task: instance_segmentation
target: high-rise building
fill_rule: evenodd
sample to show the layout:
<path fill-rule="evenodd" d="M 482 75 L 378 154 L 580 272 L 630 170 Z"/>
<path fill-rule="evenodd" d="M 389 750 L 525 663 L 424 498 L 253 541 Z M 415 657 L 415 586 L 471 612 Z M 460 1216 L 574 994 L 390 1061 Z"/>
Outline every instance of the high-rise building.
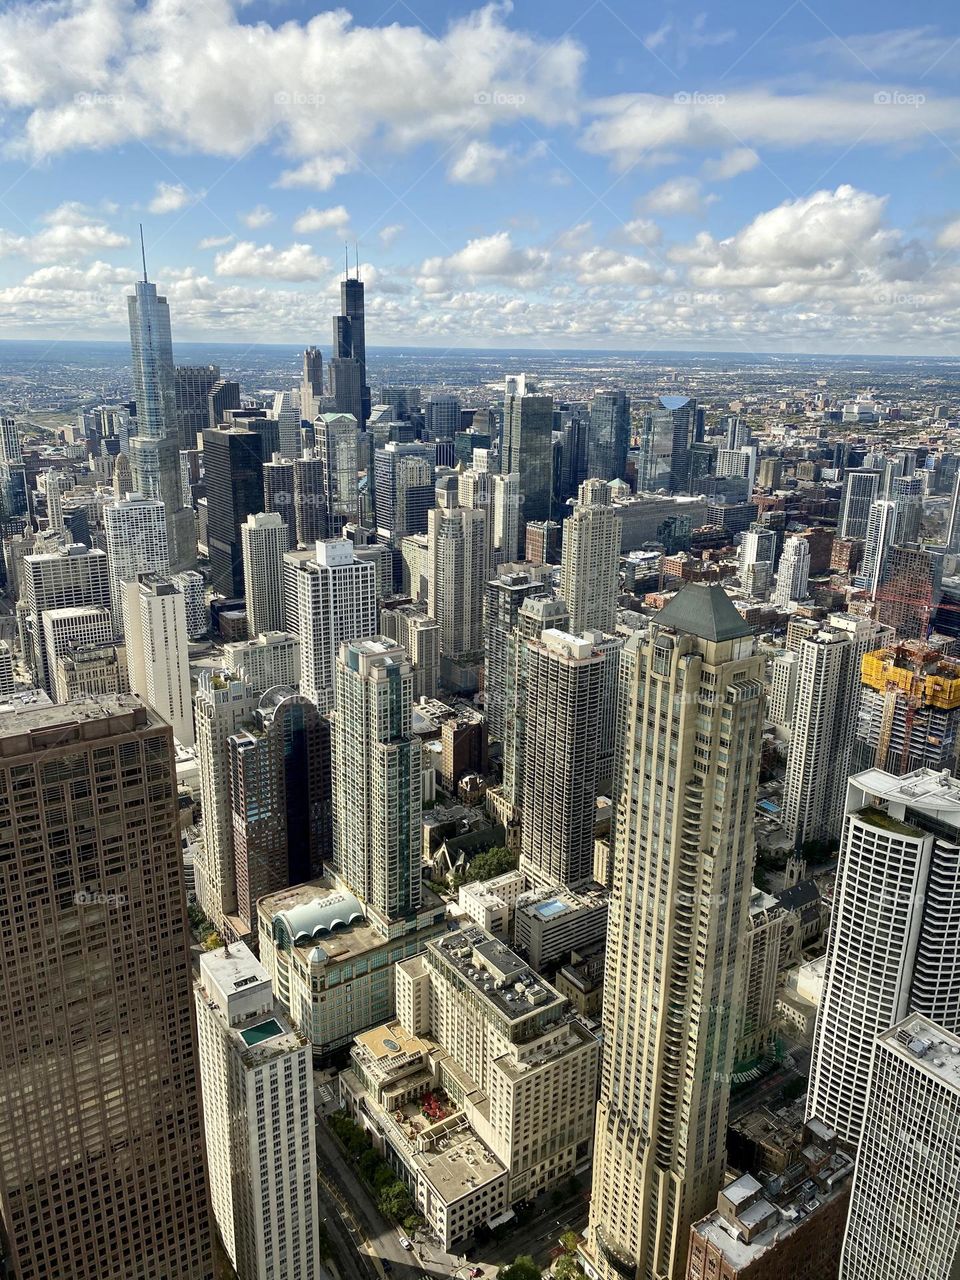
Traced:
<path fill-rule="evenodd" d="M 248 935 L 257 936 L 257 900 L 291 885 L 305 882 L 318 876 L 331 853 L 331 757 L 330 726 L 311 700 L 289 687 L 273 686 L 260 698 L 251 726 L 230 737 L 230 800 L 238 917 Z"/>
<path fill-rule="evenodd" d="M 324 461 L 315 447 L 306 447 L 291 465 L 293 526 L 296 532 L 296 540 L 305 547 L 310 547 L 327 536 L 328 524 Z"/>
<path fill-rule="evenodd" d="M 175 396 L 179 449 L 184 450 L 196 449 L 203 432 L 209 424 L 209 397 L 220 378 L 219 366 L 214 365 L 201 366 L 175 366 Z"/>
<path fill-rule="evenodd" d="M 361 468 L 360 451 L 361 435 L 356 419 L 348 411 L 329 414 L 320 414 L 314 423 L 316 456 L 321 460 L 327 523 L 326 537 L 340 537 L 344 524 L 356 520 L 358 515 L 358 478 Z M 311 545 L 300 529 L 298 520 L 298 536 L 305 546 Z"/>
<path fill-rule="evenodd" d="M 6 701 L 13 697 L 16 689 L 12 651 L 9 644 L 6 640 L 0 640 L 0 700 Z"/>
<path fill-rule="evenodd" d="M 184 508 L 180 472 L 178 419 L 175 369 L 173 364 L 169 309 L 166 298 L 158 295 L 156 286 L 145 278 L 136 282 L 134 294 L 127 298 L 133 369 L 134 395 L 137 407 L 137 435 L 130 440 L 130 456 L 136 490 L 145 497 L 163 501 L 167 529 L 167 543 L 170 566 L 177 570 L 190 567 L 196 559 L 196 534 L 193 512 Z"/>
<path fill-rule="evenodd" d="M 207 407 L 207 419 L 206 428 L 215 429 L 224 425 L 228 420 L 227 416 L 228 412 L 241 409 L 240 387 L 238 382 L 220 378 L 216 381 L 208 396 Z"/>
<path fill-rule="evenodd" d="M 421 903 L 422 786 L 421 739 L 411 731 L 413 671 L 405 651 L 384 636 L 346 641 L 341 645 L 337 663 L 337 704 L 334 716 L 334 864 L 338 874 L 359 898 L 390 920 L 415 915 Z"/>
<path fill-rule="evenodd" d="M 321 350 L 316 347 L 309 347 L 304 350 L 300 398 L 300 417 L 312 424 L 320 410 L 323 397 L 323 366 Z M 285 456 L 291 458 L 300 456 L 299 439 L 298 446 L 293 453 Z"/>
<path fill-rule="evenodd" d="M 331 397 L 337 414 L 352 418 L 356 424 L 360 422 L 363 410 L 363 375 L 361 367 L 356 360 L 333 357 L 329 363 L 329 375 L 331 387 Z"/>
<path fill-rule="evenodd" d="M 859 1143 L 867 1105 L 869 1066 L 876 1037 L 910 1013 L 921 1013 L 954 1035 L 960 1032 L 960 1002 L 956 993 L 960 966 L 960 933 L 955 926 L 960 908 L 960 783 L 948 776 L 923 769 L 898 779 L 877 769 L 850 777 L 827 954 L 826 977 L 816 1025 L 806 1112 L 835 1129 L 844 1142 Z"/>
<path fill-rule="evenodd" d="M 508 670 L 512 655 L 511 644 L 520 609 L 526 599 L 532 595 L 544 594 L 543 583 L 524 572 L 504 572 L 486 584 L 484 650 L 485 654 L 484 707 L 490 738 L 501 743 L 505 741 L 509 713 L 507 704 Z"/>
<path fill-rule="evenodd" d="M 131 690 L 138 695 L 172 727 L 175 740 L 188 749 L 194 745 L 194 728 L 190 686 L 189 647 L 184 597 L 173 582 L 157 574 L 147 573 L 123 584 L 123 631 Z"/>
<path fill-rule="evenodd" d="M 773 584 L 777 542 L 776 530 L 754 523 L 743 534 L 740 545 L 739 578 L 744 591 L 759 599 L 767 599 Z"/>
<path fill-rule="evenodd" d="M 237 427 L 206 430 L 203 435 L 205 468 L 208 497 L 208 543 L 211 566 L 211 582 L 214 592 L 227 598 L 242 597 L 244 588 L 241 526 L 250 514 L 263 511 L 263 464 L 262 439 L 257 433 Z"/>
<path fill-rule="evenodd" d="M 19 432 L 14 417 L 0 414 L 0 519 L 5 521 L 26 517 L 30 509 L 30 500 Z"/>
<path fill-rule="evenodd" d="M 492 531 L 490 539 L 492 547 L 492 566 L 496 568 L 502 564 L 514 562 L 519 552 L 519 539 L 521 496 L 519 476 L 515 473 L 507 474 L 494 474 L 491 478 L 491 497 Z"/>
<path fill-rule="evenodd" d="M 637 465 L 637 491 L 652 493 L 662 489 L 671 494 L 701 491 L 698 485 L 691 486 L 691 450 L 698 437 L 698 420 L 697 403 L 695 398 L 677 395 L 660 397 L 658 407 L 644 415 Z"/>
<path fill-rule="evenodd" d="M 294 474 L 295 462 L 279 459 L 275 456 L 270 462 L 265 462 L 263 466 L 264 501 L 264 511 L 268 513 L 278 513 L 287 527 L 287 545 L 285 550 L 295 549 L 297 542 L 297 534 L 294 498 L 295 493 Z M 322 493 L 320 507 L 323 512 Z"/>
<path fill-rule="evenodd" d="M 960 1260 L 960 1181 L 957 1176 L 957 1148 L 960 1141 L 960 1039 L 922 1016 L 912 1014 L 878 1035 L 873 1049 L 861 1143 L 859 1148 L 840 1269 L 840 1280 L 955 1280 Z"/>
<path fill-rule="evenodd" d="M 596 391 L 590 403 L 586 458 L 586 477 L 595 477 L 605 481 L 624 479 L 626 470 L 626 459 L 631 437 L 631 401 L 623 389 L 609 391 Z"/>
<path fill-rule="evenodd" d="M 301 449 L 301 412 L 295 405 L 292 393 L 285 391 L 276 393 L 271 416 L 277 423 L 279 454 L 282 459 L 291 460 L 299 456 Z"/>
<path fill-rule="evenodd" d="M 918 768 L 955 771 L 960 735 L 960 662 L 927 647 L 922 641 L 867 653 L 862 659 L 859 710 L 852 764 L 856 772 L 873 767 L 901 776 Z"/>
<path fill-rule="evenodd" d="M 311 1048 L 307 1040 L 292 1027 L 275 999 L 268 974 L 243 942 L 201 955 L 199 979 L 195 989 L 206 1150 L 210 1172 L 211 1204 L 222 1243 L 239 1280 L 270 1280 L 283 1276 L 317 1280 L 321 1277 Z"/>
<path fill-rule="evenodd" d="M 171 576 L 172 580 L 184 597 L 188 638 L 192 641 L 206 636 L 210 628 L 210 619 L 205 597 L 206 585 L 203 575 L 195 570 L 189 570 Z"/>
<path fill-rule="evenodd" d="M 838 537 L 843 538 L 851 538 L 862 539 L 866 537 L 871 507 L 878 498 L 881 478 L 879 470 L 869 469 L 854 469 L 847 472 L 844 482 L 838 526 Z"/>
<path fill-rule="evenodd" d="M 459 506 L 457 477 L 448 475 L 437 482 L 436 493 L 437 503 L 428 513 L 428 612 L 441 626 L 441 654 L 455 661 L 480 653 L 483 648 L 483 592 L 487 577 L 486 511 Z"/>
<path fill-rule="evenodd" d="M 925 488 L 923 477 L 920 473 L 891 477 L 889 488 L 890 498 L 897 504 L 898 514 L 897 544 L 915 545 L 919 540 L 922 515 L 922 507 Z"/>
<path fill-rule="evenodd" d="M 600 729 L 603 705 L 605 656 L 595 648 L 592 634 L 577 635 L 546 628 L 538 639 L 523 640 L 526 706 L 523 747 L 524 764 L 521 800 L 522 824 L 519 868 L 535 886 L 578 885 L 593 878 Z"/>
<path fill-rule="evenodd" d="M 578 635 L 589 630 L 613 631 L 615 627 L 619 581 L 619 564 L 621 529 L 616 507 L 612 504 L 610 486 L 605 482 L 589 479 L 580 486 L 577 502 L 563 525 L 560 594 L 569 609 L 572 632 Z"/>
<path fill-rule="evenodd" d="M 501 474 L 517 473 L 523 501 L 522 522 L 548 520 L 551 516 L 553 400 L 550 394 L 541 394 L 526 374 L 506 378 L 500 465 Z"/>
<path fill-rule="evenodd" d="M 216 672 L 205 670 L 200 673 L 194 701 L 196 745 L 199 768 L 203 835 L 195 854 L 195 883 L 198 903 L 223 937 L 241 937 L 245 929 L 237 920 L 237 901 L 233 843 L 233 828 L 230 795 L 230 760 L 229 739 L 252 720 L 258 698 L 249 681 L 227 670 Z"/>
<path fill-rule="evenodd" d="M 164 505 L 162 501 L 137 494 L 130 494 L 103 506 L 105 542 L 109 568 L 112 608 L 116 632 L 121 633 L 123 624 L 123 585 L 143 573 L 168 574 L 170 566 Z"/>
<path fill-rule="evenodd" d="M 60 609 L 47 609 L 43 615 L 43 648 L 52 686 L 51 693 L 55 701 L 65 701 L 58 691 L 56 671 L 59 661 L 77 646 L 101 646 L 114 643 L 118 638 L 118 633 L 109 610 L 101 606 L 76 606 Z M 130 686 L 126 685 L 115 691 L 128 692 Z"/>
<path fill-rule="evenodd" d="M 65 471 L 60 471 L 50 468 L 44 474 L 44 487 L 47 505 L 47 529 L 64 533 L 63 497 L 75 484 L 73 476 Z"/>
<path fill-rule="evenodd" d="M 340 282 L 341 313 L 334 317 L 333 334 L 333 359 L 331 363 L 331 378 L 339 412 L 352 413 L 358 426 L 364 426 L 370 415 L 371 394 L 366 375 L 365 342 L 365 315 L 364 286 L 357 273 L 356 277 L 347 276 Z M 351 390 L 355 381 L 359 400 L 356 410 L 341 403 L 339 391 L 347 385 L 340 380 L 347 362 L 352 362 L 355 367 L 350 378 Z M 348 398 L 353 402 L 354 394 Z"/>
<path fill-rule="evenodd" d="M 420 443 L 402 443 L 390 441 L 374 453 L 374 485 L 376 528 L 398 542 L 400 538 L 410 534 L 425 533 L 427 529 L 427 514 L 434 501 L 434 477 L 433 450 L 431 446 Z"/>
<path fill-rule="evenodd" d="M 437 394 L 429 395 L 423 407 L 424 417 L 424 440 L 453 439 L 461 428 L 461 403 L 458 396 L 451 394 Z"/>
<path fill-rule="evenodd" d="M 382 634 L 396 642 L 407 654 L 413 666 L 413 699 L 436 698 L 440 657 L 440 627 L 436 620 L 426 615 L 421 606 L 410 604 L 389 609 L 385 608 L 380 610 L 380 623 Z"/>
<path fill-rule="evenodd" d="M 376 566 L 357 557 L 352 543 L 345 539 L 317 541 L 313 552 L 289 552 L 284 558 L 285 629 L 299 637 L 301 645 L 301 691 L 325 711 L 332 708 L 335 698 L 337 655 L 343 641 L 376 635 L 377 628 Z"/>
<path fill-rule="evenodd" d="M 682 1278 L 692 1223 L 711 1209 L 723 1180 L 725 1139 L 741 977 L 740 967 L 751 885 L 754 810 L 763 713 L 764 661 L 746 624 L 720 587 L 689 583 L 656 615 L 648 628 L 629 637 L 622 654 L 623 733 L 603 1007 L 604 1053 L 595 1143 L 593 1192 L 585 1253 L 599 1276 Z"/>
<path fill-rule="evenodd" d="M 249 514 L 241 529 L 241 535 L 244 573 L 244 596 L 248 621 L 248 632 L 251 637 L 283 629 L 284 621 L 283 576 L 283 557 L 287 550 L 287 529 L 279 513 L 260 513 Z"/>
<path fill-rule="evenodd" d="M 7 961 L 0 990 L 0 1021 L 5 1057 L 0 1106 L 0 1208 L 7 1260 L 13 1280 L 128 1280 L 132 1276 L 212 1280 L 214 1272 L 190 983 L 190 957 L 178 822 L 175 762 L 171 729 L 134 696 L 123 695 L 56 706 L 25 705 L 5 712 L 0 729 L 0 902 L 0 936 Z"/>
<path fill-rule="evenodd" d="M 875 595 L 882 579 L 888 551 L 902 540 L 899 535 L 901 523 L 899 505 L 892 500 L 881 499 L 874 502 L 870 507 L 862 562 L 854 579 L 855 585 L 865 590 L 871 595 Z"/>
<path fill-rule="evenodd" d="M 107 556 L 100 548 L 91 550 L 81 544 L 60 546 L 55 552 L 43 552 L 24 556 L 22 568 L 23 580 L 22 599 L 25 611 L 23 638 L 24 658 L 35 674 L 38 685 L 52 695 L 53 689 L 53 668 L 47 657 L 44 629 L 44 615 L 48 610 L 90 606 L 110 609 L 111 601 Z"/>
<path fill-rule="evenodd" d="M 826 626 L 813 628 L 797 642 L 797 668 L 791 737 L 783 791 L 783 824 L 798 849 L 807 843 L 832 840 L 839 835 L 854 740 L 861 660 L 866 653 L 891 637 L 889 631 L 865 619 L 846 614 L 831 615 Z"/>
<path fill-rule="evenodd" d="M 274 631 L 245 640 L 225 644 L 224 657 L 228 668 L 247 680 L 257 696 L 277 686 L 298 687 L 300 682 L 300 642 L 297 636 L 281 631 Z"/>
<path fill-rule="evenodd" d="M 809 544 L 802 537 L 788 536 L 785 541 L 784 547 L 779 563 L 775 588 L 771 602 L 778 608 L 787 608 L 789 604 L 803 601 L 807 596 L 810 559 Z"/>

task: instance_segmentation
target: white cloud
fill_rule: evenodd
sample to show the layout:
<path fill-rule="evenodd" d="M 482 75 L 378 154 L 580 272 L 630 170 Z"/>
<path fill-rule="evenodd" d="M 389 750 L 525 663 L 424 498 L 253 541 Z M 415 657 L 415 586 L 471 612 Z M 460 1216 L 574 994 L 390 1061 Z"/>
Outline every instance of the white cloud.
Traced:
<path fill-rule="evenodd" d="M 490 183 L 501 173 L 503 165 L 510 153 L 508 149 L 478 140 L 472 140 L 456 156 L 448 168 L 447 175 L 450 180 L 457 183 L 482 185 Z"/>
<path fill-rule="evenodd" d="M 40 263 L 80 257 L 110 249 L 121 249 L 130 246 L 129 238 L 114 230 L 101 219 L 98 212 L 77 202 L 66 202 L 41 217 L 42 228 L 34 235 L 20 235 L 0 229 L 0 256 L 21 255 Z"/>
<path fill-rule="evenodd" d="M 82 291 L 109 285 L 130 285 L 131 272 L 97 260 L 84 269 L 62 264 L 39 268 L 28 275 L 22 282 L 23 286 L 30 288 L 55 289 L 74 291 Z"/>
<path fill-rule="evenodd" d="M 942 229 L 937 237 L 936 242 L 938 248 L 946 250 L 956 249 L 960 248 L 960 218 L 949 223 Z"/>
<path fill-rule="evenodd" d="M 702 172 L 704 177 L 711 180 L 728 180 L 753 169 L 761 162 L 757 153 L 752 148 L 740 147 L 726 152 L 718 158 L 705 161 L 702 167 Z"/>
<path fill-rule="evenodd" d="M 293 228 L 297 233 L 306 234 L 330 230 L 339 235 L 347 234 L 350 220 L 347 209 L 341 204 L 325 209 L 308 208 L 294 221 Z"/>
<path fill-rule="evenodd" d="M 339 175 L 357 166 L 366 147 L 379 144 L 396 151 L 431 142 L 447 144 L 469 130 L 477 134 L 523 119 L 549 126 L 575 120 L 584 53 L 573 37 L 539 38 L 508 25 L 509 4 L 492 3 L 453 20 L 439 37 L 414 22 L 367 27 L 355 23 L 345 8 L 317 12 L 304 21 L 253 22 L 229 0 L 159 0 L 136 6 L 125 0 L 94 0 L 82 6 L 71 0 L 14 0 L 0 16 L 0 103 L 16 114 L 5 122 L 10 138 L 32 157 L 138 141 L 175 150 L 238 157 L 271 138 L 289 161 L 279 184 L 327 189 Z M 230 75 L 210 75 L 212 52 Z"/>
<path fill-rule="evenodd" d="M 664 215 L 696 215 L 702 212 L 706 204 L 714 202 L 717 197 L 712 195 L 703 196 L 699 179 L 687 176 L 671 179 L 652 189 L 638 203 L 643 209 Z"/>
<path fill-rule="evenodd" d="M 534 287 L 549 264 L 549 254 L 544 250 L 514 246 L 508 232 L 503 231 L 468 241 L 465 247 L 445 258 L 439 257 L 429 258 L 422 264 L 418 282 L 425 292 L 444 292 L 454 287 L 460 277 L 472 281 L 479 279 L 496 279 L 509 281 L 520 287 Z"/>
<path fill-rule="evenodd" d="M 219 276 L 271 279 L 295 282 L 319 280 L 325 276 L 331 265 L 329 259 L 317 256 L 309 245 L 297 242 L 284 249 L 276 249 L 270 244 L 258 246 L 248 241 L 240 241 L 227 251 L 216 256 L 215 263 L 215 273 Z"/>
<path fill-rule="evenodd" d="M 179 211 L 204 196 L 204 192 L 193 193 L 181 183 L 173 184 L 161 182 L 156 185 L 154 196 L 148 204 L 148 211 L 156 216 Z"/>
<path fill-rule="evenodd" d="M 240 215 L 240 221 L 248 228 L 255 230 L 270 224 L 274 219 L 275 215 L 267 206 L 260 204 Z"/>
<path fill-rule="evenodd" d="M 871 82 L 842 90 L 776 94 L 762 87 L 725 93 L 680 92 L 671 98 L 647 93 L 618 95 L 593 104 L 597 117 L 585 130 L 580 142 L 589 151 L 610 157 L 618 168 L 625 169 L 637 163 L 656 161 L 666 152 L 741 147 L 866 146 L 926 142 L 936 133 L 948 139 L 960 133 L 960 99 L 937 98 Z"/>
<path fill-rule="evenodd" d="M 199 250 L 207 250 L 224 246 L 231 243 L 235 238 L 233 234 L 226 234 L 228 235 L 206 237 L 202 239 L 197 246 Z"/>
<path fill-rule="evenodd" d="M 663 273 L 655 266 L 637 257 L 602 248 L 594 248 L 580 255 L 576 262 L 578 282 L 588 285 L 621 285 L 642 286 L 654 284 L 663 277 Z"/>
<path fill-rule="evenodd" d="M 628 241 L 635 244 L 650 246 L 659 244 L 662 238 L 661 228 L 652 220 L 644 218 L 636 218 L 624 224 L 622 231 Z"/>
<path fill-rule="evenodd" d="M 377 236 L 385 248 L 390 248 L 405 228 L 402 224 L 397 223 L 395 224 L 390 224 L 380 229 Z"/>

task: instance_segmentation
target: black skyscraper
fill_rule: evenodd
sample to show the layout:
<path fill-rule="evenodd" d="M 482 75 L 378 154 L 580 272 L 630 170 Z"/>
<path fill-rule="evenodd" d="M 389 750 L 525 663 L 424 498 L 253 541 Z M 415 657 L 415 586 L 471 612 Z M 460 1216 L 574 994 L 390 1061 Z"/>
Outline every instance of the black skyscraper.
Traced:
<path fill-rule="evenodd" d="M 341 281 L 341 314 L 334 317 L 333 336 L 333 355 L 335 359 L 356 361 L 359 366 L 361 388 L 361 406 L 362 420 L 357 424 L 363 427 L 369 417 L 371 398 L 366 374 L 364 285 L 360 278 L 347 278 Z"/>
<path fill-rule="evenodd" d="M 202 366 L 177 366 L 175 372 L 176 413 L 180 450 L 195 449 L 199 435 L 210 425 L 208 399 L 220 377 L 219 367 L 215 365 Z"/>
<path fill-rule="evenodd" d="M 240 529 L 249 514 L 264 511 L 262 436 L 242 428 L 204 430 L 203 436 L 205 471 L 208 505 L 207 535 L 211 566 L 211 584 L 215 591 L 229 598 L 243 596 L 244 580 Z"/>

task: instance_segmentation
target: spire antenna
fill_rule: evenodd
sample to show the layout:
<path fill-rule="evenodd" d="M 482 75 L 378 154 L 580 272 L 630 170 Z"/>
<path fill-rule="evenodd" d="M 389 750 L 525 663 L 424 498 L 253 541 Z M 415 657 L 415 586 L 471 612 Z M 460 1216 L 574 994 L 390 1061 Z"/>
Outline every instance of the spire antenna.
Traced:
<path fill-rule="evenodd" d="M 358 242 L 355 242 L 356 268 L 356 278 L 359 282 L 360 277 L 359 274 L 359 251 Z"/>
<path fill-rule="evenodd" d="M 348 244 L 346 241 L 344 246 L 345 254 L 345 273 L 344 278 L 349 279 L 348 253 Z"/>
<path fill-rule="evenodd" d="M 143 231 L 142 223 L 140 223 L 139 227 L 141 246 L 142 261 L 143 267 L 143 278 L 144 282 L 147 282 L 147 275 Z"/>

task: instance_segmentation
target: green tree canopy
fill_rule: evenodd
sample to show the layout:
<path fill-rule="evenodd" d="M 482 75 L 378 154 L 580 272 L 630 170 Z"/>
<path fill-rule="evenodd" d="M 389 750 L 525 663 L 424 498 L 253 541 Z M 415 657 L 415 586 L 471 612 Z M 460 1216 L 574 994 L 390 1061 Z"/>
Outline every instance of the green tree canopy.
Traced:
<path fill-rule="evenodd" d="M 542 1280 L 542 1272 L 530 1255 L 520 1255 L 511 1264 L 502 1266 L 497 1273 L 497 1280 Z"/>
<path fill-rule="evenodd" d="M 517 854 L 505 847 L 500 846 L 491 848 L 475 856 L 468 865 L 465 876 L 465 882 L 479 882 L 488 880 L 516 868 L 518 864 Z"/>

